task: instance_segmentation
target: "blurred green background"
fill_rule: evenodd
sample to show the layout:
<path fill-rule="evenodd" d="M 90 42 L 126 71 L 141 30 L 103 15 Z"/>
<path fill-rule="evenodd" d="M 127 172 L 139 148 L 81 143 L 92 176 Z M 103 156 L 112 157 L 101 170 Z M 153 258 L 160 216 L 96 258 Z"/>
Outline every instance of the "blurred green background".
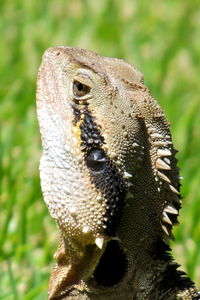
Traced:
<path fill-rule="evenodd" d="M 41 152 L 41 146 L 35 108 L 36 75 L 44 50 L 50 46 L 61 45 L 77 46 L 98 52 L 103 55 L 121 57 L 132 63 L 145 74 L 145 81 L 154 96 L 164 109 L 171 126 L 175 147 L 181 151 L 178 155 L 181 174 L 184 178 L 182 192 L 184 199 L 180 219 L 181 225 L 175 229 L 176 243 L 172 243 L 173 253 L 178 261 L 198 285 L 200 284 L 200 141 L 200 1 L 188 0 L 143 1 L 131 0 L 116 1 L 106 0 L 71 1 L 63 0 L 35 1 L 21 0 L 0 1 L 0 79 L 1 159 L 0 244 L 0 299 L 12 300 L 46 299 L 48 279 L 54 262 L 52 256 L 57 244 L 58 230 L 48 214 L 40 192 L 38 165 Z"/>

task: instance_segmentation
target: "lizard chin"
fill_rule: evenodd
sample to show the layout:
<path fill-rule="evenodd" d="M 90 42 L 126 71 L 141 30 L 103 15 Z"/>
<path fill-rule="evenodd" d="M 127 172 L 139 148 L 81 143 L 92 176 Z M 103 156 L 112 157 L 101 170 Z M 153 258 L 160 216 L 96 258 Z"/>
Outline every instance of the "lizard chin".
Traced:
<path fill-rule="evenodd" d="M 94 290 L 100 287 L 110 287 L 119 283 L 123 278 L 127 270 L 128 266 L 127 258 L 120 244 L 119 240 L 115 239 L 107 240 L 101 249 L 96 245 L 90 245 L 77 249 L 77 244 L 75 249 L 73 245 L 68 241 L 66 242 L 64 238 L 60 244 L 59 249 L 54 256 L 57 262 L 57 264 L 51 276 L 49 284 L 49 299 L 54 299 L 57 297 L 63 296 L 68 293 L 71 287 L 78 284 L 82 280 L 87 281 L 88 285 L 92 285 Z M 59 281 L 55 281 L 55 277 L 63 279 Z"/>

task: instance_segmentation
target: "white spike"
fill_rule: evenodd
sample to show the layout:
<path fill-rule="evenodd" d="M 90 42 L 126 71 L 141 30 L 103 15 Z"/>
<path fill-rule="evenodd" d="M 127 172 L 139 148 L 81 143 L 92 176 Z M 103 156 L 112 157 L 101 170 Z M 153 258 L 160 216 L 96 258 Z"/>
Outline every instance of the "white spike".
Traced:
<path fill-rule="evenodd" d="M 165 175 L 162 173 L 158 171 L 157 174 L 160 178 L 169 183 L 171 183 L 170 179 Z"/>
<path fill-rule="evenodd" d="M 133 183 L 129 182 L 128 181 L 128 185 L 127 183 L 128 187 L 134 186 L 133 185 Z"/>
<path fill-rule="evenodd" d="M 156 141 L 152 143 L 157 147 L 162 146 L 163 147 L 167 145 L 168 144 L 164 141 Z"/>
<path fill-rule="evenodd" d="M 169 185 L 169 186 L 171 190 L 172 191 L 177 194 L 179 194 L 179 192 L 171 185 Z"/>
<path fill-rule="evenodd" d="M 163 136 L 161 134 L 157 133 L 152 133 L 151 136 L 152 139 L 163 138 Z"/>
<path fill-rule="evenodd" d="M 162 220 L 166 223 L 170 225 L 172 225 L 172 223 L 170 219 L 166 213 L 164 211 L 163 213 Z"/>
<path fill-rule="evenodd" d="M 82 232 L 85 234 L 89 232 L 91 230 L 89 226 L 85 226 L 82 228 Z"/>
<path fill-rule="evenodd" d="M 132 175 L 130 173 L 126 172 L 124 172 L 123 178 L 128 179 L 132 177 Z"/>
<path fill-rule="evenodd" d="M 171 156 L 171 151 L 167 149 L 158 149 L 157 151 L 157 155 L 160 156 Z"/>
<path fill-rule="evenodd" d="M 134 142 L 132 145 L 134 148 L 139 147 L 139 144 L 138 144 Z"/>
<path fill-rule="evenodd" d="M 179 180 L 183 180 L 183 176 L 179 176 Z"/>
<path fill-rule="evenodd" d="M 168 158 L 164 157 L 163 160 L 168 164 L 170 164 L 170 160 Z"/>
<path fill-rule="evenodd" d="M 77 215 L 77 211 L 76 207 L 69 207 L 69 209 L 68 209 L 70 214 L 73 216 L 76 216 Z"/>
<path fill-rule="evenodd" d="M 169 233 L 166 227 L 167 226 L 161 225 L 164 232 L 169 236 Z"/>
<path fill-rule="evenodd" d="M 110 159 L 114 159 L 118 157 L 117 156 L 115 152 L 110 152 L 109 155 Z"/>
<path fill-rule="evenodd" d="M 156 168 L 160 169 L 169 170 L 171 169 L 169 165 L 165 163 L 162 159 L 158 158 L 156 161 Z"/>
<path fill-rule="evenodd" d="M 103 238 L 99 237 L 95 239 L 95 243 L 99 249 L 102 249 L 104 241 L 104 238 L 102 237 Z"/>
<path fill-rule="evenodd" d="M 176 215 L 178 215 L 178 213 L 177 209 L 176 209 L 173 207 L 169 205 L 166 207 L 165 206 L 164 212 Z"/>
<path fill-rule="evenodd" d="M 102 202 L 102 196 L 98 195 L 96 198 L 97 202 L 100 202 L 98 203 Z"/>
<path fill-rule="evenodd" d="M 149 127 L 147 130 L 149 134 L 150 134 L 156 131 L 156 128 L 152 127 Z M 149 126 L 151 126 L 150 124 Z"/>
<path fill-rule="evenodd" d="M 116 162 L 115 162 L 117 166 L 120 166 L 121 165 L 121 161 L 120 160 L 116 160 Z"/>

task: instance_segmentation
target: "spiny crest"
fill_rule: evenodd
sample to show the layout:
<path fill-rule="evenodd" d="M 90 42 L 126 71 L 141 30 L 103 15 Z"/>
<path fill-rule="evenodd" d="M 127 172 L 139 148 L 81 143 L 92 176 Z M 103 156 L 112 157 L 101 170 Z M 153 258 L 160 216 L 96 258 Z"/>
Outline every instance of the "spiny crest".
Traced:
<path fill-rule="evenodd" d="M 172 176 L 171 171 L 173 171 L 173 167 L 171 165 L 172 160 L 176 160 L 175 157 L 175 151 L 173 148 L 170 135 L 158 132 L 157 128 L 153 126 L 149 125 L 147 128 L 148 133 L 150 137 L 150 142 L 154 150 L 155 154 L 154 172 L 155 180 L 158 184 L 158 188 L 157 189 L 159 193 L 164 189 L 172 195 L 169 198 L 170 200 L 167 199 L 162 213 L 161 222 L 161 227 L 166 236 L 170 238 L 170 239 L 174 239 L 171 231 L 173 226 L 178 223 L 177 219 L 179 208 L 180 210 L 181 202 L 179 192 L 172 184 L 172 180 L 175 181 Z"/>
<path fill-rule="evenodd" d="M 172 230 L 172 226 L 176 224 L 175 223 L 173 216 L 178 216 L 178 211 L 175 207 L 171 205 L 167 205 L 164 209 L 162 215 L 161 226 L 164 232 L 169 238 L 174 239 L 174 238 L 171 231 Z"/>

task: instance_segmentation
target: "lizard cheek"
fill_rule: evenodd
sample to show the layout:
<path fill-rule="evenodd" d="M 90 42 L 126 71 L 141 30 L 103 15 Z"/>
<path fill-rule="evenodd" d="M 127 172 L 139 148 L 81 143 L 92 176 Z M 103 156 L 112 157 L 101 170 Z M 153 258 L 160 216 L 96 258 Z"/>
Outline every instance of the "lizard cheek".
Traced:
<path fill-rule="evenodd" d="M 102 216 L 102 228 L 104 229 L 104 233 L 109 236 L 115 236 L 121 217 L 123 211 L 126 188 L 123 178 L 120 174 L 117 168 L 113 162 L 108 156 L 104 150 L 100 148 L 91 148 L 86 154 L 85 158 L 85 162 L 90 174 L 90 180 L 93 187 L 94 185 L 99 194 L 101 194 L 104 200 L 105 204 L 105 211 Z"/>
<path fill-rule="evenodd" d="M 88 168 L 93 172 L 99 172 L 97 173 L 104 171 L 106 167 L 107 161 L 104 151 L 101 149 L 95 149 L 91 151 L 90 151 L 87 156 L 86 159 L 86 163 Z"/>

